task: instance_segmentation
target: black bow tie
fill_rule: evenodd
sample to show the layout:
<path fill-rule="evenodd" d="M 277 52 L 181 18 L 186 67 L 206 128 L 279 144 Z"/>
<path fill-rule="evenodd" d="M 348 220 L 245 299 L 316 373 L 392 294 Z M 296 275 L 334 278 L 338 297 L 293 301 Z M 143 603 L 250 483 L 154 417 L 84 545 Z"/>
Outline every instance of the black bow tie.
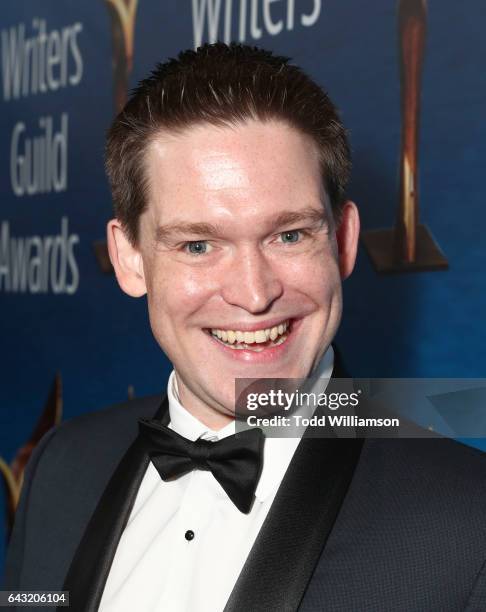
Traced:
<path fill-rule="evenodd" d="M 199 439 L 193 442 L 181 436 L 156 420 L 139 419 L 139 429 L 150 459 L 164 481 L 197 469 L 209 470 L 239 510 L 245 514 L 250 511 L 263 464 L 263 449 L 264 437 L 261 429 L 250 429 L 214 442 Z"/>

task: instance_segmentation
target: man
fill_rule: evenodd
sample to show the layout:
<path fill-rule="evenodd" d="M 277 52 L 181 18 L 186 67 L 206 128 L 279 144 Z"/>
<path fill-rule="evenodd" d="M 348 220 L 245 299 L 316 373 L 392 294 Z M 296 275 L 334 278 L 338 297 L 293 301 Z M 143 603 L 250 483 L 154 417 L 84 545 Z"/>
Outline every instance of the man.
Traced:
<path fill-rule="evenodd" d="M 117 217 L 108 224 L 109 253 L 121 288 L 132 297 L 147 295 L 150 322 L 155 338 L 174 366 L 165 399 L 147 398 L 74 420 L 45 437 L 30 464 L 13 534 L 8 563 L 8 589 L 69 589 L 72 610 L 131 610 L 344 611 L 446 611 L 486 609 L 485 457 L 479 452 L 448 440 L 262 439 L 257 429 L 244 436 L 245 447 L 234 434 L 234 381 L 238 378 L 296 378 L 337 375 L 331 344 L 342 316 L 341 283 L 353 270 L 359 233 L 358 208 L 344 197 L 351 163 L 344 129 L 329 98 L 311 79 L 283 58 L 246 46 L 216 44 L 187 52 L 161 66 L 138 87 L 108 134 L 107 166 Z"/>

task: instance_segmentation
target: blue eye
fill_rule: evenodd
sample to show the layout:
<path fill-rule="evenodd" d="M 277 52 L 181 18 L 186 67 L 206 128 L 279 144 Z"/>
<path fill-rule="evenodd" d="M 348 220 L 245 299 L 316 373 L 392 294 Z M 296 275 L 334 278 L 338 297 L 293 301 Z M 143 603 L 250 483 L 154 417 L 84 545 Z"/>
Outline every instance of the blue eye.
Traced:
<path fill-rule="evenodd" d="M 186 250 L 191 254 L 196 255 L 201 255 L 206 253 L 208 248 L 207 242 L 203 241 L 191 241 L 193 242 L 189 242 L 184 246 L 186 246 Z"/>
<path fill-rule="evenodd" d="M 298 241 L 299 239 L 299 234 L 300 234 L 299 230 L 295 230 L 291 231 L 287 231 L 281 234 L 282 242 L 285 243 L 293 243 Z"/>

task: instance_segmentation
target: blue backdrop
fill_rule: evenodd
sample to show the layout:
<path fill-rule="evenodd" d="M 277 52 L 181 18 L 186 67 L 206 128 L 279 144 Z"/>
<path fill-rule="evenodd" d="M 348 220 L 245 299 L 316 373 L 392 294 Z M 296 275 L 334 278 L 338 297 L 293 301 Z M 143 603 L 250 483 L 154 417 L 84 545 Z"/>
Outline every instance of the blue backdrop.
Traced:
<path fill-rule="evenodd" d="M 134 8 L 133 63 L 128 82 L 131 88 L 158 62 L 205 41 L 244 40 L 290 56 L 329 91 L 350 131 L 355 166 L 349 195 L 359 204 L 364 229 L 393 226 L 397 207 L 401 125 L 396 2 L 388 0 L 277 0 L 271 3 L 264 0 L 105 0 L 14 0 L 1 6 L 0 189 L 0 307 L 2 399 L 0 407 L 0 455 L 9 462 L 29 436 L 41 411 L 56 371 L 63 377 L 64 419 L 126 399 L 129 385 L 137 396 L 163 391 L 170 367 L 150 334 L 145 299 L 132 300 L 120 292 L 113 276 L 101 272 L 92 243 L 103 238 L 111 210 L 110 197 L 103 170 L 104 135 L 115 109 L 111 11 Z M 348 370 L 359 376 L 480 377 L 485 373 L 486 249 L 482 235 L 486 227 L 484 167 L 486 156 L 486 69 L 485 4 L 480 1 L 430 0 L 422 89 L 419 178 L 421 219 L 430 229 L 449 261 L 449 271 L 378 276 L 365 253 L 360 252 L 355 273 L 345 284 L 345 310 L 338 341 Z M 37 185 L 26 186 L 29 150 L 38 171 Z M 0 496 L 0 513 L 6 503 Z"/>

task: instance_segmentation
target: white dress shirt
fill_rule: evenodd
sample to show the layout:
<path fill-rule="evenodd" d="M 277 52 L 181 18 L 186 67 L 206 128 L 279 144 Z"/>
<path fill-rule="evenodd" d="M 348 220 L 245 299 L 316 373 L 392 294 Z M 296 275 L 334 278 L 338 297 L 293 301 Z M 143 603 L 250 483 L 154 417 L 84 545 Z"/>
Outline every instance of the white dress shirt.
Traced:
<path fill-rule="evenodd" d="M 264 463 L 251 511 L 247 515 L 239 511 L 209 471 L 195 470 L 171 481 L 164 482 L 151 462 L 147 468 L 126 527 L 121 537 L 105 587 L 99 609 L 103 612 L 161 611 L 166 612 L 218 612 L 223 610 L 262 525 L 300 440 L 296 438 L 266 438 L 264 445 Z M 216 432 L 209 429 L 180 405 L 175 374 L 173 371 L 168 382 L 168 397 L 171 429 L 192 441 L 199 438 L 216 441 L 233 434 L 236 430 L 234 421 Z M 330 346 L 319 364 L 317 373 L 320 378 L 330 378 L 333 365 L 333 350 Z"/>

